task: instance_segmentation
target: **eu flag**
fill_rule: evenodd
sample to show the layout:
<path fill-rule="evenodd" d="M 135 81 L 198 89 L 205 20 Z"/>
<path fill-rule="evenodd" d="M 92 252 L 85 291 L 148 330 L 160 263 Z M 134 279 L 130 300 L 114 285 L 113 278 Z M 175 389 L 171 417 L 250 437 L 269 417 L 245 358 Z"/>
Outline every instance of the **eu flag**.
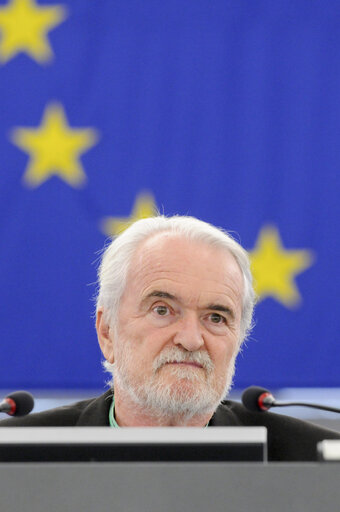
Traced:
<path fill-rule="evenodd" d="M 238 360 L 235 386 L 242 387 L 255 383 L 270 387 L 340 386 L 338 333 L 340 328 L 337 300 L 339 294 L 340 144 L 340 6 L 337 0 L 287 2 L 283 0 L 193 0 L 149 1 L 34 0 L 0 0 L 0 238 L 1 326 L 0 388 L 101 388 L 105 382 L 94 328 L 93 301 L 99 252 L 106 241 L 134 220 L 152 215 L 157 209 L 167 215 L 177 214 L 192 215 L 229 230 L 250 253 L 258 298 L 255 328 Z"/>

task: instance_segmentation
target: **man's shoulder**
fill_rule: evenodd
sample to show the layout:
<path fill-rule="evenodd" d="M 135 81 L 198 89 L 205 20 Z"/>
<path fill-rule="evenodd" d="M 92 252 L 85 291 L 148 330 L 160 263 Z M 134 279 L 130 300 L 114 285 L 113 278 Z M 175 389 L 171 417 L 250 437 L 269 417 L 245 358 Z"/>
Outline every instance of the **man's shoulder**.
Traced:
<path fill-rule="evenodd" d="M 44 411 L 37 413 L 33 413 L 24 417 L 12 418 L 8 418 L 0 421 L 0 427 L 7 427 L 18 426 L 22 427 L 47 426 L 55 427 L 70 426 L 104 426 L 108 425 L 108 412 L 111 402 L 112 392 L 108 391 L 99 397 L 84 400 L 71 404 Z"/>
<path fill-rule="evenodd" d="M 340 433 L 332 430 L 315 425 L 309 422 L 281 414 L 268 412 L 250 412 L 240 403 L 227 400 L 221 403 L 214 415 L 211 422 L 211 426 L 263 426 L 267 428 L 268 434 L 268 448 L 269 460 L 288 460 L 293 461 L 312 460 L 316 460 L 316 444 L 325 439 L 340 439 Z"/>
<path fill-rule="evenodd" d="M 293 429 L 305 430 L 333 435 L 340 438 L 340 433 L 314 424 L 310 422 L 290 416 L 275 412 L 252 412 L 248 410 L 239 402 L 228 400 L 223 400 L 217 409 L 214 417 L 216 416 L 216 424 L 221 424 L 226 418 L 230 425 L 230 418 L 233 418 L 234 425 L 247 426 L 267 426 L 280 427 L 284 426 Z"/>
<path fill-rule="evenodd" d="M 213 425 L 220 426 L 224 424 L 239 426 L 265 426 L 269 429 L 274 430 L 279 429 L 280 431 L 285 430 L 288 432 L 313 434 L 322 436 L 325 435 L 332 436 L 335 438 L 340 438 L 340 433 L 314 424 L 313 423 L 279 413 L 273 412 L 252 412 L 247 410 L 241 403 L 229 400 L 223 400 L 215 412 Z"/>

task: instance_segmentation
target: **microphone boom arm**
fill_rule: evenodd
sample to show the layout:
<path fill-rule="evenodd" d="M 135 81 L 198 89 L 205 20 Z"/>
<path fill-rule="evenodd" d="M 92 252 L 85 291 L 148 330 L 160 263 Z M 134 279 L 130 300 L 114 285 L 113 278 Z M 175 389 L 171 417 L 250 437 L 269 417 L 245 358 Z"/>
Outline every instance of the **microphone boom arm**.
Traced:
<path fill-rule="evenodd" d="M 294 406 L 298 406 L 307 407 L 311 408 L 318 409 L 330 412 L 340 413 L 340 409 L 329 406 L 327 406 L 316 404 L 309 403 L 295 402 L 279 402 L 275 401 L 270 404 L 270 407 L 277 407 Z"/>

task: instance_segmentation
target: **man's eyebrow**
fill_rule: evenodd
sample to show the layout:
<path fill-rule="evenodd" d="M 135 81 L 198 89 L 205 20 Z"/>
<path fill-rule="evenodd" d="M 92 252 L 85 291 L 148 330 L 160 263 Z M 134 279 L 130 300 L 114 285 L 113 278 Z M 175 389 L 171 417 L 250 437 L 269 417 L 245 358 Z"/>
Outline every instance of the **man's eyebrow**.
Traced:
<path fill-rule="evenodd" d="M 151 292 L 143 299 L 143 301 L 149 299 L 147 298 L 155 297 L 162 298 L 166 298 L 172 300 L 177 300 L 177 298 L 173 295 L 167 292 L 165 292 L 160 290 L 156 290 Z"/>

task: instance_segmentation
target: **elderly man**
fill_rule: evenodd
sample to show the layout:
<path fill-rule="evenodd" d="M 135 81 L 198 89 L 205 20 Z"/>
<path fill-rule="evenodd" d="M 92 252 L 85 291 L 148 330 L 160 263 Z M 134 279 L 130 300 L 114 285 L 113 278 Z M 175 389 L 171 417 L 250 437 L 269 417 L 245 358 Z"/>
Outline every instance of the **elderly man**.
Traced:
<path fill-rule="evenodd" d="M 203 426 L 208 423 L 217 407 L 229 389 L 234 371 L 234 363 L 241 343 L 250 325 L 253 306 L 253 296 L 248 261 L 244 250 L 224 233 L 195 219 L 175 218 L 154 218 L 138 222 L 117 239 L 106 251 L 100 270 L 100 288 L 97 310 L 97 330 L 99 342 L 109 369 L 114 371 L 115 418 L 119 425 Z"/>
<path fill-rule="evenodd" d="M 115 376 L 112 388 L 99 398 L 17 419 L 9 419 L 1 422 L 1 426 L 15 425 L 90 426 L 110 425 L 114 427 L 137 426 L 180 426 L 263 425 L 268 428 L 269 460 L 313 460 L 316 456 L 316 443 L 323 439 L 340 437 L 337 433 L 285 416 L 247 412 L 239 403 L 223 400 L 230 388 L 234 372 L 235 360 L 241 345 L 251 328 L 254 296 L 248 258 L 242 247 L 223 231 L 195 218 L 183 217 L 167 218 L 160 216 L 137 221 L 111 243 L 104 253 L 99 270 L 99 285 L 96 326 L 99 343 L 105 359 L 105 368 Z"/>

